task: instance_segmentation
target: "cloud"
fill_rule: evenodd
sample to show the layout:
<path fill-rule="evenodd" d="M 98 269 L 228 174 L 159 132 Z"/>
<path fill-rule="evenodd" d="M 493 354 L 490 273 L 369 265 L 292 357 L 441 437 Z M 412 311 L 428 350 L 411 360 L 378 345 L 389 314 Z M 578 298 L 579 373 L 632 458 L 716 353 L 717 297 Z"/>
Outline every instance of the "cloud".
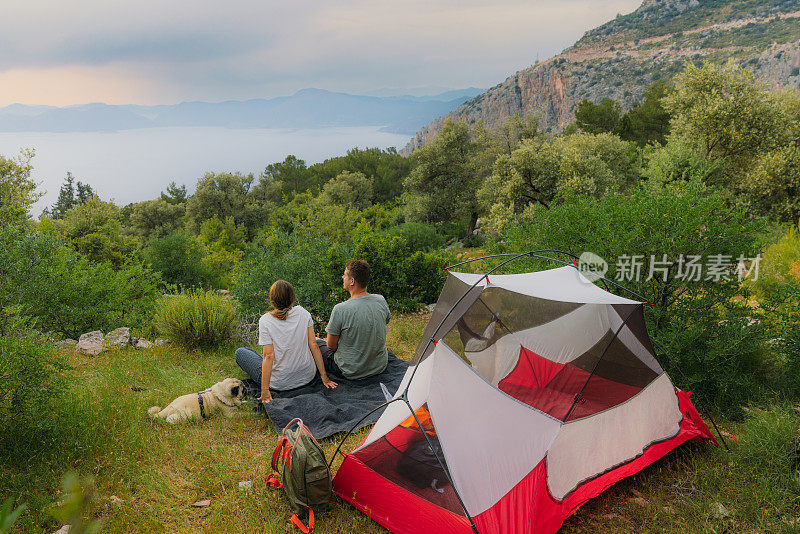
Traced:
<path fill-rule="evenodd" d="M 437 0 L 353 0 L 346 2 L 329 0 L 281 2 L 266 0 L 235 0 L 231 2 L 175 0 L 169 2 L 146 0 L 59 2 L 32 0 L 8 4 L 0 21 L 0 106 L 13 102 L 60 104 L 99 100 L 108 102 L 163 103 L 194 99 L 213 100 L 278 96 L 307 86 L 358 92 L 384 87 L 492 85 L 535 61 L 553 55 L 579 38 L 582 33 L 619 13 L 633 10 L 639 2 L 628 0 Z M 56 86 L 61 79 L 64 83 L 49 98 L 44 88 Z"/>

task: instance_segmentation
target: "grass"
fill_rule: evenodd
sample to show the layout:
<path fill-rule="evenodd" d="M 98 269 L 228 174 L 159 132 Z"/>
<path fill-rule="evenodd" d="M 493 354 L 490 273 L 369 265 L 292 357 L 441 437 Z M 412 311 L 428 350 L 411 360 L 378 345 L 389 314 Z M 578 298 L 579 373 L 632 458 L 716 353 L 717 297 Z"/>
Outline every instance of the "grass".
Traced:
<path fill-rule="evenodd" d="M 12 467 L 0 461 L 0 503 L 11 497 L 29 505 L 15 525 L 17 532 L 52 532 L 61 526 L 42 509 L 59 498 L 56 492 L 61 474 L 68 468 L 94 476 L 96 492 L 90 515 L 102 521 L 103 532 L 282 532 L 290 510 L 282 493 L 263 487 L 277 434 L 263 414 L 245 406 L 235 420 L 213 419 L 172 427 L 149 419 L 145 412 L 150 405 L 162 405 L 180 394 L 205 388 L 226 376 L 242 376 L 233 359 L 233 345 L 210 351 L 187 352 L 182 349 L 164 347 L 141 351 L 129 349 L 106 352 L 96 357 L 73 356 L 79 387 L 71 392 L 92 406 L 92 415 L 99 423 L 95 449 L 76 456 L 69 466 L 39 461 Z M 704 445 L 687 445 L 643 472 L 616 485 L 586 505 L 568 520 L 562 532 L 800 532 L 797 479 L 798 416 L 786 405 L 752 411 L 744 423 L 721 422 L 728 431 L 740 438 L 741 446 L 732 453 Z M 317 532 L 385 532 L 381 527 L 339 500 L 330 511 L 317 519 Z M 392 317 L 387 344 L 399 356 L 409 359 L 429 315 L 411 314 Z M 337 437 L 322 441 L 326 454 L 331 455 L 339 441 Z M 365 434 L 365 430 L 348 440 L 344 450 L 351 450 Z M 716 503 L 722 504 L 731 514 L 723 519 L 715 516 Z M 204 498 L 212 501 L 208 508 L 193 508 L 191 504 Z M 253 481 L 253 491 L 239 491 L 239 481 Z"/>

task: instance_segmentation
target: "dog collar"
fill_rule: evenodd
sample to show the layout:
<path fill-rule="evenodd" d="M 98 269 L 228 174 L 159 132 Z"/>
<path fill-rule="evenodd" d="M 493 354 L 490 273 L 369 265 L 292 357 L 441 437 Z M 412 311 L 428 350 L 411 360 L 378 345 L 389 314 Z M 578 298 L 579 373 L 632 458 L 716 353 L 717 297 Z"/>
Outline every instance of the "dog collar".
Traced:
<path fill-rule="evenodd" d="M 200 411 L 201 418 L 205 419 L 207 417 L 205 413 L 204 406 L 204 401 L 202 395 L 203 392 L 198 392 L 197 395 L 198 395 L 198 399 Z"/>

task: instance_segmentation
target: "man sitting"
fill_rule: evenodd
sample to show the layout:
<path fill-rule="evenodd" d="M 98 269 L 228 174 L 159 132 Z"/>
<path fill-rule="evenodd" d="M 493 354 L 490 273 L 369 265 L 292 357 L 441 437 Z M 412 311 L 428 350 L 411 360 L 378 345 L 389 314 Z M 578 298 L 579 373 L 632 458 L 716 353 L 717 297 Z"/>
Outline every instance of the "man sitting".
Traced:
<path fill-rule="evenodd" d="M 370 276 L 370 268 L 368 262 L 361 260 L 351 260 L 346 265 L 342 278 L 344 288 L 351 294 L 348 300 L 334 306 L 331 317 L 326 329 L 327 335 L 327 347 L 334 353 L 332 358 L 328 351 L 322 350 L 327 372 L 351 379 L 361 379 L 381 373 L 386 369 L 388 358 L 386 343 L 387 325 L 390 319 L 390 310 L 383 296 L 366 292 Z"/>

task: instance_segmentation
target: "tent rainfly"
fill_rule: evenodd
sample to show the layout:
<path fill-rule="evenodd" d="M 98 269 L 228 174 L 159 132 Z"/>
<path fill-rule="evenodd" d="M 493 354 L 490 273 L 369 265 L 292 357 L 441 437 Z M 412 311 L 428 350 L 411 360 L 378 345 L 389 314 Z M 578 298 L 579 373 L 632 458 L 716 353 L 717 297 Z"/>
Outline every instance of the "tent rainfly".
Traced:
<path fill-rule="evenodd" d="M 518 275 L 481 275 L 450 272 L 415 355 L 415 365 L 410 366 L 399 389 L 361 445 L 345 457 L 333 481 L 335 493 L 392 532 L 555 533 L 575 509 L 621 479 L 639 471 L 690 439 L 716 442 L 689 399 L 689 394 L 676 388 L 658 362 L 645 326 L 642 303 L 612 294 L 591 283 L 576 267 L 570 266 Z"/>

